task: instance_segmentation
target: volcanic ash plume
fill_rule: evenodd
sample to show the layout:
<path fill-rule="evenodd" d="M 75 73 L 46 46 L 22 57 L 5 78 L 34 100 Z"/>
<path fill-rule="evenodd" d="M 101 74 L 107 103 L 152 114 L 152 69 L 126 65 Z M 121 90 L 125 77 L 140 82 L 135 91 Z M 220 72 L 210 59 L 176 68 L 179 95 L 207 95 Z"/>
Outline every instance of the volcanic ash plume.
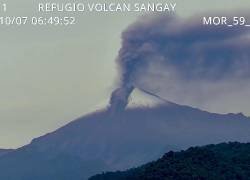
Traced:
<path fill-rule="evenodd" d="M 114 113 L 121 112 L 125 109 L 128 103 L 129 97 L 129 96 L 133 90 L 135 88 L 132 86 L 128 86 L 130 87 L 123 86 L 125 87 L 121 86 L 123 87 L 118 88 L 112 92 L 111 98 L 110 101 L 110 110 L 112 114 Z"/>
<path fill-rule="evenodd" d="M 190 86 L 198 92 L 200 84 L 219 84 L 226 81 L 247 79 L 249 83 L 250 75 L 250 28 L 242 26 L 236 26 L 231 28 L 226 25 L 212 26 L 214 25 L 206 26 L 202 24 L 202 16 L 186 19 L 181 19 L 177 17 L 164 15 L 151 17 L 143 17 L 127 29 L 122 35 L 122 45 L 117 60 L 120 70 L 120 86 L 112 94 L 110 101 L 110 107 L 111 111 L 116 112 L 122 111 L 128 103 L 128 98 L 135 87 L 151 94 L 160 94 L 165 91 L 171 94 L 178 93 L 177 96 L 190 92 Z M 196 97 L 200 93 L 195 92 Z M 232 17 L 228 15 L 228 20 Z"/>

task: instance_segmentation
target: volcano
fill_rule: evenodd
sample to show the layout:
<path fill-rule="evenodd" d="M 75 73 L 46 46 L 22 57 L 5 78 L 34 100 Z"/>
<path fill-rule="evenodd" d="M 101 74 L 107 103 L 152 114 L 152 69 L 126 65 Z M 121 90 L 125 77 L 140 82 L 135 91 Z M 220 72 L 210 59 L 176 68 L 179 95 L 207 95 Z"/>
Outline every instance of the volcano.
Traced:
<path fill-rule="evenodd" d="M 185 149 L 193 146 L 210 144 L 233 141 L 246 142 L 250 142 L 250 118 L 240 114 L 221 114 L 211 113 L 198 109 L 169 102 L 165 102 L 151 107 L 130 107 L 119 113 L 111 116 L 108 110 L 104 109 L 82 117 L 77 119 L 55 131 L 35 139 L 29 144 L 0 156 L 0 179 L 11 180 L 42 180 L 46 179 L 50 180 L 54 179 L 67 180 L 71 179 L 78 180 L 84 180 L 91 176 L 104 171 L 108 171 L 123 170 L 141 165 L 161 157 L 164 153 L 171 150 L 175 151 Z"/>

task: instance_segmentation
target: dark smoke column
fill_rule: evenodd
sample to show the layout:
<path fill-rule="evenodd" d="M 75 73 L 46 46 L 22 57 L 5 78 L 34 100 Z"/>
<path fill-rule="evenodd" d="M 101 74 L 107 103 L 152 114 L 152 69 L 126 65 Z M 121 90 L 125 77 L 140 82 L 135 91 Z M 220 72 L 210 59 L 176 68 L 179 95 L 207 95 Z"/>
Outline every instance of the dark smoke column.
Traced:
<path fill-rule="evenodd" d="M 139 67 L 143 67 L 145 64 L 145 56 L 149 55 L 153 52 L 150 49 L 150 43 L 146 42 L 145 44 L 145 38 L 149 37 L 148 29 L 151 29 L 151 24 L 146 22 L 140 19 L 128 27 L 122 34 L 122 45 L 117 58 L 117 63 L 119 67 L 120 81 L 120 86 L 112 92 L 110 100 L 110 104 L 109 111 L 113 114 L 118 112 L 122 112 L 126 107 L 129 101 L 129 97 L 135 87 L 140 89 L 136 83 L 137 72 Z M 149 22 L 156 22 L 150 18 Z M 159 18 L 158 22 L 163 18 Z M 167 18 L 164 16 L 164 21 Z"/>
<path fill-rule="evenodd" d="M 118 113 L 124 111 L 129 102 L 129 97 L 135 87 L 134 85 L 133 74 L 134 71 L 137 66 L 137 60 L 139 59 L 137 55 L 138 53 L 136 52 L 138 48 L 135 48 L 135 47 L 131 45 L 131 43 L 130 39 L 132 39 L 132 36 L 127 37 L 127 32 L 130 28 L 127 29 L 127 30 L 123 32 L 122 37 L 122 46 L 119 52 L 118 56 L 116 60 L 119 67 L 120 80 L 120 84 L 119 87 L 114 90 L 111 95 L 110 102 L 109 112 L 112 114 Z"/>
<path fill-rule="evenodd" d="M 133 86 L 128 86 L 130 87 L 122 87 L 118 88 L 112 92 L 112 94 L 110 100 L 110 105 L 109 110 L 111 114 L 113 114 L 121 112 L 125 109 L 127 105 L 129 100 L 129 96 L 132 92 L 134 88 Z"/>

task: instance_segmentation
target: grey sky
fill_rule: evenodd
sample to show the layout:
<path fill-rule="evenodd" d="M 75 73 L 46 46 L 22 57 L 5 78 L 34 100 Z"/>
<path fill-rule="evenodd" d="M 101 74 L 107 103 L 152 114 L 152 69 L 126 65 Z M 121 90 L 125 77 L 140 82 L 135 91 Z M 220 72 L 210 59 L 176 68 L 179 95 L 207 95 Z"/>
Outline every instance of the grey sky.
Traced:
<path fill-rule="evenodd" d="M 0 100 L 0 147 L 5 148 L 14 148 L 28 143 L 31 139 L 52 131 L 59 127 L 76 118 L 94 110 L 106 103 L 113 88 L 117 76 L 115 60 L 120 46 L 120 34 L 128 25 L 134 21 L 139 14 L 131 13 L 120 13 L 112 14 L 108 14 L 92 14 L 76 15 L 80 24 L 69 27 L 32 27 L 28 26 L 18 27 L 6 27 L 0 26 L 1 49 L 0 68 L 0 81 L 1 87 Z M 211 10 L 215 11 L 219 9 L 227 10 L 250 7 L 250 1 L 246 0 L 191 0 L 187 1 L 183 0 L 176 0 L 171 2 L 177 2 L 177 13 L 182 16 L 186 16 L 200 12 Z M 35 6 L 34 1 L 28 0 L 8 0 L 9 14 L 14 15 L 37 15 L 34 10 Z M 245 111 L 246 114 L 250 115 L 250 112 Z M 100 0 L 94 2 L 105 2 Z M 141 0 L 138 2 L 147 2 Z"/>

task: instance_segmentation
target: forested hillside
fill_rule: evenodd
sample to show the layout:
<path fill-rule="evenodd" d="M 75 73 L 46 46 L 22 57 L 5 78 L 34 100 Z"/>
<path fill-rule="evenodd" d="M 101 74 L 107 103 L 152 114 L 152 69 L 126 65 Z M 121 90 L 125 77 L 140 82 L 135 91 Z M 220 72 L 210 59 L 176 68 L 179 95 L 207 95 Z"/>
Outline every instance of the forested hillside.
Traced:
<path fill-rule="evenodd" d="M 204 179 L 209 180 L 217 180 L 215 179 L 226 180 L 228 179 L 233 180 L 245 180 L 250 179 L 250 143 L 245 144 L 239 143 L 223 143 L 216 145 L 211 145 L 200 147 L 192 147 L 185 151 L 175 152 L 170 151 L 157 161 L 149 163 L 140 167 L 132 169 L 122 172 L 121 171 L 115 172 L 110 172 L 94 176 L 89 180 L 158 180 L 191 180 L 195 179 L 200 180 Z"/>

